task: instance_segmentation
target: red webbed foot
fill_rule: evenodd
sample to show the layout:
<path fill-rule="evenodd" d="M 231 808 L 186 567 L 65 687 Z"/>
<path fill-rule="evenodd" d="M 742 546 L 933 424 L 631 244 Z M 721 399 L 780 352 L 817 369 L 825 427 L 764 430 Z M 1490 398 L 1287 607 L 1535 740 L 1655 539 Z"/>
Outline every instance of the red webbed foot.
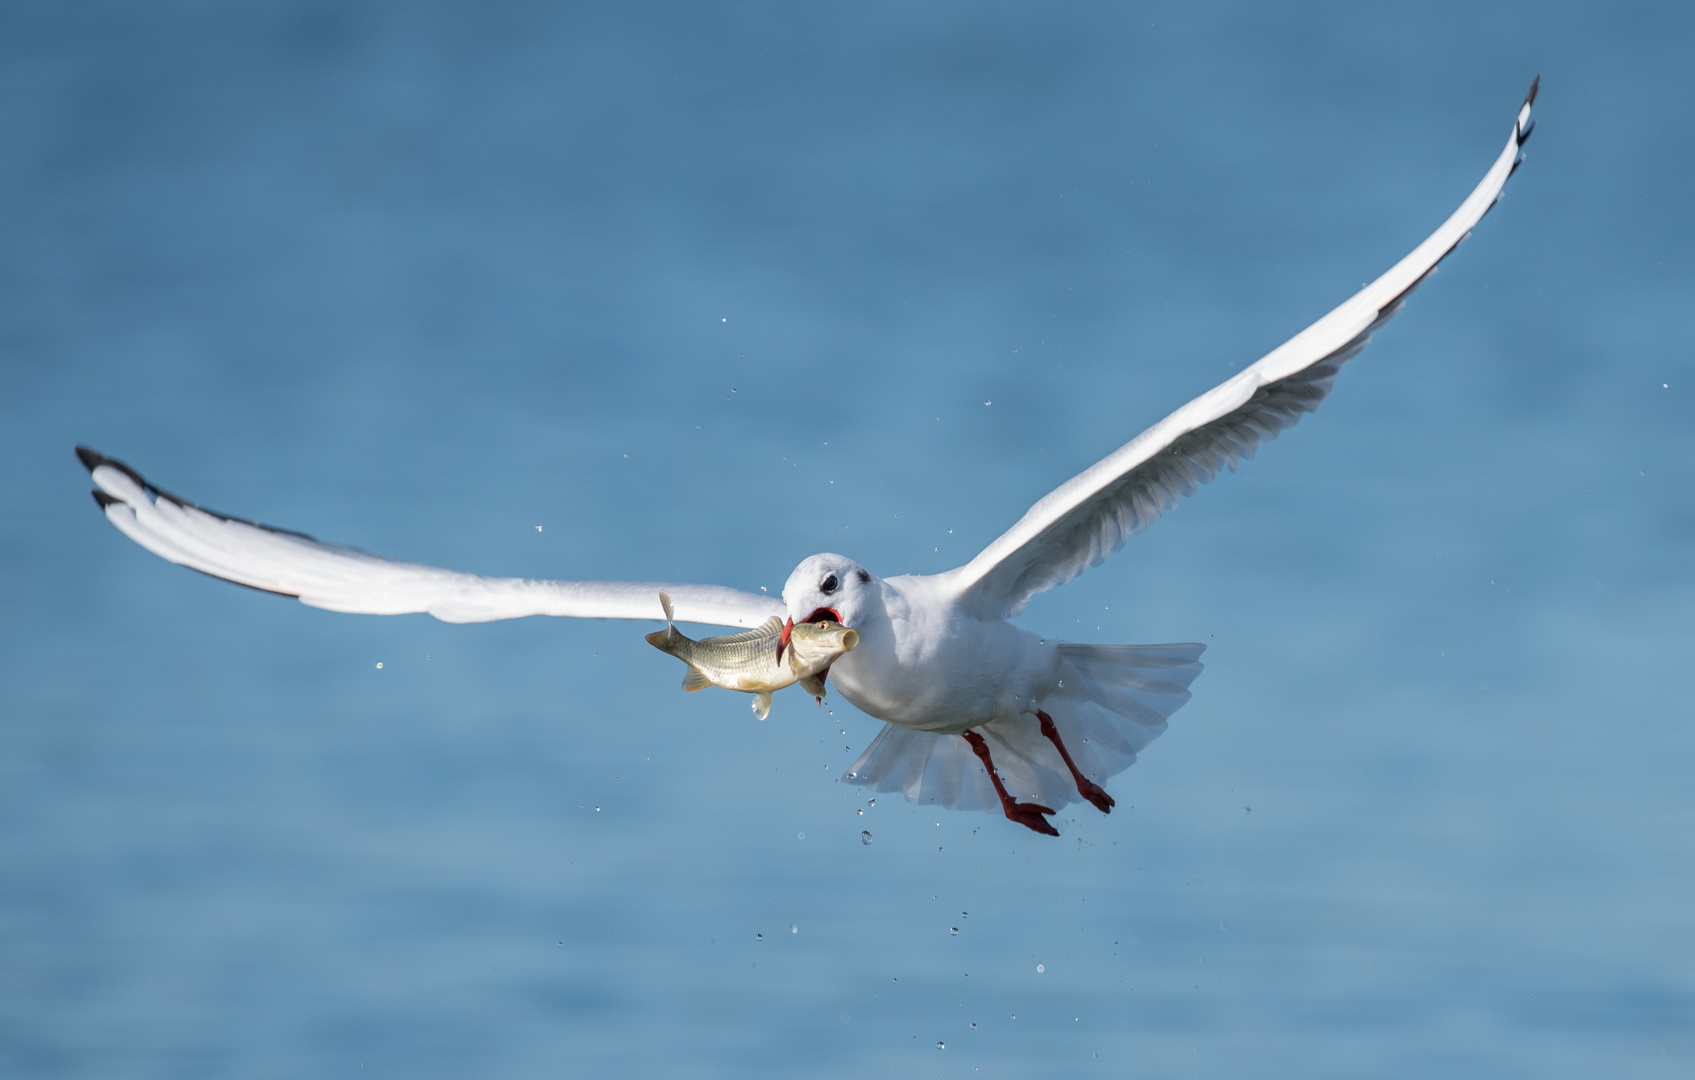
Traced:
<path fill-rule="evenodd" d="M 1095 783 L 1084 778 L 1080 778 L 1078 786 L 1079 793 L 1102 813 L 1110 813 L 1116 802 L 1105 790 Z"/>
<path fill-rule="evenodd" d="M 1056 837 L 1060 835 L 1058 831 L 1043 815 L 1051 815 L 1056 811 L 1038 804 L 1017 802 L 1008 800 L 1003 803 L 1004 814 L 1007 818 L 1039 833 Z"/>

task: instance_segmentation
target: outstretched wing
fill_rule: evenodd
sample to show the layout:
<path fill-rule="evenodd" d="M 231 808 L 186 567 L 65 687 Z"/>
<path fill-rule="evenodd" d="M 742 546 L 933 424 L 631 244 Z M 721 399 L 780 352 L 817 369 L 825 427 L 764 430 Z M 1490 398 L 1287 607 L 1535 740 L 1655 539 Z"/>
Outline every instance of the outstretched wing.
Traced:
<path fill-rule="evenodd" d="M 751 628 L 784 611 L 779 599 L 724 587 L 670 583 L 561 581 L 487 577 L 377 557 L 354 548 L 321 542 L 310 536 L 216 513 L 151 485 L 130 467 L 80 446 L 76 452 L 97 485 L 92 494 L 110 521 L 131 539 L 166 560 L 241 585 L 297 598 L 307 605 L 339 612 L 375 614 L 428 613 L 446 622 L 465 623 L 544 615 L 596 618 L 664 619 L 658 595 L 663 588 L 672 597 L 678 621 Z"/>
<path fill-rule="evenodd" d="M 1505 148 L 1473 192 L 1439 229 L 1397 264 L 1350 299 L 1245 370 L 1182 407 L 1038 502 L 1012 527 L 966 565 L 952 572 L 954 589 L 984 616 L 1017 615 L 1033 594 L 1064 584 L 1098 563 L 1184 498 L 1315 409 L 1329 392 L 1342 364 L 1363 349 L 1373 333 L 1399 311 L 1408 296 L 1462 240 L 1498 199 L 1506 181 L 1522 161 L 1520 149 L 1531 132 L 1530 114 L 1539 79 L 1521 106 Z"/>

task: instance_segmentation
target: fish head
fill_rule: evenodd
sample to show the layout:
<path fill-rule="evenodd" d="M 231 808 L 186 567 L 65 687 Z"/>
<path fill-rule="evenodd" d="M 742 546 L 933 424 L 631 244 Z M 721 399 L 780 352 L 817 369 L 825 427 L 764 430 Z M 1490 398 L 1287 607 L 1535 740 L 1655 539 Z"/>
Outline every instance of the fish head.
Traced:
<path fill-rule="evenodd" d="M 783 597 L 788 617 L 797 629 L 803 624 L 832 621 L 851 628 L 862 625 L 879 602 L 881 581 L 852 560 L 840 555 L 827 553 L 811 556 L 798 565 L 784 586 Z"/>
<path fill-rule="evenodd" d="M 796 623 L 792 626 L 788 648 L 794 669 L 814 674 L 828 669 L 841 655 L 854 649 L 859 643 L 859 632 L 831 619 L 822 619 L 812 622 Z"/>

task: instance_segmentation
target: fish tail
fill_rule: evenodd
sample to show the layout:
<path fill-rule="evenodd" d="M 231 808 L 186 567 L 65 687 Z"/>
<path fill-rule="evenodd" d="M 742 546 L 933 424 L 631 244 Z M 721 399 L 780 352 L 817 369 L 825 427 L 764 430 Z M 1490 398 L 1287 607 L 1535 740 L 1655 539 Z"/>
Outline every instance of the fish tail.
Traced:
<path fill-rule="evenodd" d="M 660 590 L 659 597 L 662 609 L 667 622 L 666 629 L 645 635 L 645 640 L 663 651 L 672 652 L 674 645 L 683 637 L 674 625 L 674 610 L 671 598 L 666 591 Z"/>

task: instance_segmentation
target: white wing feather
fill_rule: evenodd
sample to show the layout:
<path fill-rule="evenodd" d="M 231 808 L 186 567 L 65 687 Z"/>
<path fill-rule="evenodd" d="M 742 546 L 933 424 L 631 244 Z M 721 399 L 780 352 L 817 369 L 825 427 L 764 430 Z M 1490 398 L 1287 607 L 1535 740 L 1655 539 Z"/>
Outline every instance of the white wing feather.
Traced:
<path fill-rule="evenodd" d="M 94 494 L 109 520 L 136 543 L 167 560 L 234 583 L 297 598 L 309 606 L 340 612 L 375 614 L 427 613 L 451 623 L 481 622 L 538 615 L 633 619 L 665 619 L 658 596 L 662 589 L 670 595 L 679 621 L 742 627 L 757 626 L 784 611 L 779 599 L 718 586 L 649 582 L 559 581 L 487 577 L 381 558 L 350 547 L 324 543 L 305 535 L 219 514 L 158 489 L 123 464 L 79 446 L 78 454 L 98 486 Z"/>
<path fill-rule="evenodd" d="M 1516 118 L 1507 145 L 1476 189 L 1439 229 L 1397 264 L 1350 299 L 1233 378 L 1193 400 L 1038 502 L 1012 527 L 966 565 L 951 572 L 954 590 L 985 618 L 1017 615 L 1034 594 L 1066 583 L 1113 552 L 1185 497 L 1314 409 L 1329 392 L 1342 364 L 1368 344 L 1371 334 L 1399 310 L 1408 294 L 1458 245 L 1498 199 L 1504 185 L 1522 159 L 1520 149 L 1531 131 L 1530 114 L 1537 87 L 1534 83 Z"/>

